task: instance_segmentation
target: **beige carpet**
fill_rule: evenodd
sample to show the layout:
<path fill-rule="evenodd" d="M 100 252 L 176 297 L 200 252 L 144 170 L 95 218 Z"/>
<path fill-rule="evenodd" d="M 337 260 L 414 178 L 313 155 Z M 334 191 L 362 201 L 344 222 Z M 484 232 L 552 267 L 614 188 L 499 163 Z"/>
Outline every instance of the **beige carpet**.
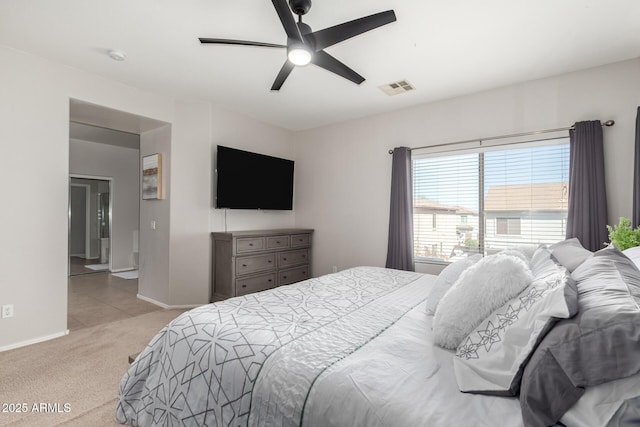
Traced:
<path fill-rule="evenodd" d="M 65 337 L 21 348 L 0 353 L 0 404 L 26 404 L 27 413 L 5 413 L 0 406 L 0 426 L 109 426 L 118 425 L 114 418 L 119 381 L 128 367 L 128 356 L 141 351 L 155 334 L 165 325 L 185 310 L 161 310 L 126 319 L 75 331 Z M 37 409 L 43 408 L 44 412 L 33 411 Z"/>

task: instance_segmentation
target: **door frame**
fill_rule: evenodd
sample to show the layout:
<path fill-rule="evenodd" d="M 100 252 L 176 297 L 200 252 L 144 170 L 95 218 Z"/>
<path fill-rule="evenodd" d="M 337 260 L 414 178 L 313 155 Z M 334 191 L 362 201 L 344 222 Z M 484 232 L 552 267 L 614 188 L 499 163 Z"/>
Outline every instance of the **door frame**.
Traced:
<path fill-rule="evenodd" d="M 70 190 L 71 186 L 86 186 L 83 184 L 76 184 L 71 182 L 72 178 L 94 180 L 107 181 L 109 186 L 109 221 L 108 225 L 109 231 L 109 263 L 108 271 L 112 271 L 112 258 L 113 244 L 112 224 L 113 220 L 112 216 L 113 210 L 113 198 L 114 186 L 113 177 L 100 176 L 96 175 L 69 174 L 69 186 L 68 209 L 68 276 L 70 276 L 70 247 L 71 225 L 71 195 Z M 87 224 L 87 235 L 86 237 L 87 241 L 85 249 L 86 256 L 90 258 L 90 223 L 89 219 L 90 207 L 90 186 L 87 185 Z"/>
<path fill-rule="evenodd" d="M 79 187 L 85 189 L 85 207 L 84 211 L 85 215 L 85 236 L 84 253 L 85 259 L 90 259 L 91 254 L 90 247 L 90 211 L 91 199 L 90 201 L 91 193 L 91 186 L 86 184 L 72 183 L 70 181 L 69 210 L 69 253 L 71 250 L 71 220 L 72 222 L 71 214 L 72 210 L 71 205 L 71 187 Z M 69 256 L 76 255 L 70 253 Z"/>

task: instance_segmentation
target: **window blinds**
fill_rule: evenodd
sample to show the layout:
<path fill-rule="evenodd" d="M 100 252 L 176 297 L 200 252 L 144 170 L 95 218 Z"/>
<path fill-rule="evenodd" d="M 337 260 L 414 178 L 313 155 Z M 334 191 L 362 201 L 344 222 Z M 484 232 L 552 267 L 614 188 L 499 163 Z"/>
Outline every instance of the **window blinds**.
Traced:
<path fill-rule="evenodd" d="M 491 254 L 512 246 L 547 244 L 564 239 L 567 214 L 569 163 L 568 137 L 552 141 L 528 143 L 505 147 L 494 147 L 484 150 L 465 153 L 429 155 L 413 155 L 414 224 L 414 250 L 416 259 L 450 262 L 473 253 Z"/>

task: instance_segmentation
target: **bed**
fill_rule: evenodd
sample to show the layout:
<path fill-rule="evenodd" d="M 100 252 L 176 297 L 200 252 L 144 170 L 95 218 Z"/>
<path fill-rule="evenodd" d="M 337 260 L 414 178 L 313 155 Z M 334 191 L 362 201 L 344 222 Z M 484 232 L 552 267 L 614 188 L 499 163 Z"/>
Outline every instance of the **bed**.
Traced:
<path fill-rule="evenodd" d="M 473 294 L 459 285 L 466 280 L 477 284 L 478 271 L 490 271 L 493 267 L 479 259 L 458 261 L 438 276 L 373 267 L 359 267 L 254 294 L 234 298 L 187 311 L 161 330 L 132 364 L 121 380 L 116 415 L 117 422 L 130 425 L 245 426 L 446 426 L 450 425 L 507 426 L 553 425 L 557 420 L 567 425 L 623 425 L 640 420 L 640 362 L 638 306 L 640 299 L 640 272 L 622 252 L 607 251 L 623 269 L 629 297 L 622 302 L 624 317 L 625 350 L 637 357 L 617 358 L 618 366 L 605 374 L 584 374 L 587 385 L 558 383 L 554 369 L 545 374 L 549 362 L 544 356 L 558 341 L 556 330 L 564 331 L 565 323 L 582 316 L 577 307 L 580 284 L 547 248 L 542 256 L 540 250 L 501 254 L 500 260 L 532 269 L 522 278 L 524 285 L 498 297 L 482 319 L 456 348 L 448 349 L 434 344 L 439 338 L 449 310 L 444 309 L 456 293 Z M 549 408 L 554 405 L 553 388 L 574 393 L 568 400 L 570 408 Z M 482 341 L 471 338 L 497 322 L 504 322 L 498 334 Z M 511 375 L 503 376 L 505 369 L 497 369 L 491 358 L 510 362 Z M 535 325 L 523 334 L 522 321 Z M 513 347 L 528 349 L 515 358 Z M 580 253 L 585 260 L 597 258 L 596 254 Z M 500 276 L 506 276 L 502 265 L 493 269 Z M 576 272 L 594 278 L 592 269 Z M 457 309 L 464 309 L 465 301 L 455 300 Z M 517 302 L 520 317 L 512 315 Z M 570 350 L 576 352 L 585 350 L 579 346 Z M 438 298 L 441 308 L 432 304 Z M 549 394 L 541 399 L 536 393 Z"/>

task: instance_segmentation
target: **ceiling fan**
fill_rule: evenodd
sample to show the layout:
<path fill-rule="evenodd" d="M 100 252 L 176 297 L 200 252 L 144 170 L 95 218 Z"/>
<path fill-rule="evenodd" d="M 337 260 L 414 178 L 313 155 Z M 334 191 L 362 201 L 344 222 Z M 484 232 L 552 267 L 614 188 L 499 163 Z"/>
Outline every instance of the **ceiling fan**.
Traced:
<path fill-rule="evenodd" d="M 395 11 L 391 10 L 367 16 L 314 32 L 308 25 L 302 22 L 302 17 L 311 9 L 311 0 L 288 0 L 289 7 L 286 0 L 271 0 L 287 35 L 287 45 L 249 41 L 212 38 L 198 38 L 202 44 L 219 44 L 283 48 L 287 48 L 287 57 L 270 90 L 278 92 L 295 66 L 303 66 L 311 63 L 347 79 L 357 84 L 361 84 L 365 78 L 323 50 L 324 49 L 347 39 L 390 23 L 396 21 Z M 291 11 L 298 16 L 298 22 L 296 23 Z"/>

